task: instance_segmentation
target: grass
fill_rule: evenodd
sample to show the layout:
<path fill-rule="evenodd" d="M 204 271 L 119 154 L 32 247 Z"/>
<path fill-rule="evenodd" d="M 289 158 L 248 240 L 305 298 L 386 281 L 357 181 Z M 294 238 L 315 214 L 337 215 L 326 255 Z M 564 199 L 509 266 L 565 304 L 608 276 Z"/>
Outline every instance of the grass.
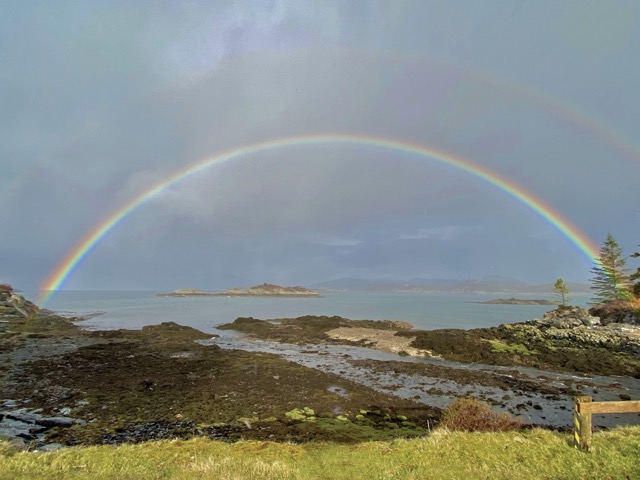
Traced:
<path fill-rule="evenodd" d="M 491 346 L 491 351 L 496 353 L 518 354 L 527 356 L 538 353 L 537 351 L 528 349 L 525 345 L 519 344 L 508 344 L 503 342 L 499 340 L 490 340 Z"/>
<path fill-rule="evenodd" d="M 202 439 L 183 441 L 164 441 L 132 445 L 72 448 L 54 452 L 14 452 L 5 444 L 0 443 L 0 479 L 170 479 L 224 478 L 229 479 L 350 479 L 358 478 L 377 479 L 456 479 L 460 478 L 523 479 L 609 479 L 640 478 L 640 464 L 637 460 L 640 449 L 640 427 L 626 427 L 594 434 L 594 452 L 586 454 L 572 448 L 570 435 L 535 429 L 530 431 L 487 433 L 464 433 L 438 429 L 427 437 L 418 439 L 360 443 L 352 445 L 313 443 L 298 445 L 259 441 L 246 441 L 230 444 Z"/>

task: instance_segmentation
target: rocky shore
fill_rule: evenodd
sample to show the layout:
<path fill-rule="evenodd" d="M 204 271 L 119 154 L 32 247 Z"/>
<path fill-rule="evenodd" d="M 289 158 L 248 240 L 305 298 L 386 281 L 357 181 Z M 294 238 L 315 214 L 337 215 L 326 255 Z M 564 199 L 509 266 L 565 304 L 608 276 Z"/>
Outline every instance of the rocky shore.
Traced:
<path fill-rule="evenodd" d="M 622 354 L 629 354 L 631 358 L 640 358 L 640 325 L 628 323 L 611 323 L 603 324 L 600 318 L 592 315 L 584 308 L 567 306 L 545 313 L 542 319 L 535 319 L 524 323 L 503 325 L 499 328 L 510 337 L 521 341 L 532 348 L 538 345 L 569 345 L 579 349 L 604 349 Z"/>
<path fill-rule="evenodd" d="M 583 308 L 562 306 L 545 314 L 543 318 L 521 323 L 506 324 L 495 327 L 466 330 L 454 329 L 428 330 L 414 330 L 409 324 L 394 322 L 354 321 L 338 317 L 305 316 L 293 319 L 277 319 L 268 321 L 251 318 L 240 318 L 230 324 L 220 325 L 219 329 L 233 329 L 250 335 L 256 338 L 301 344 L 314 343 L 357 345 L 405 354 L 465 362 L 478 362 L 492 365 L 523 366 L 573 373 L 609 375 L 622 375 L 640 378 L 640 326 L 633 324 L 609 323 L 605 325 Z M 381 330 L 385 331 L 385 341 L 381 342 Z"/>
<path fill-rule="evenodd" d="M 516 415 L 526 423 L 557 428 L 570 428 L 573 397 L 577 395 L 591 395 L 597 401 L 625 400 L 640 398 L 640 386 L 636 379 L 640 373 L 640 358 L 635 349 L 635 325 L 602 325 L 583 308 L 563 307 L 548 313 L 543 319 L 485 329 L 423 331 L 410 328 L 409 324 L 389 321 L 354 321 L 339 317 L 308 316 L 288 319 L 261 320 L 253 318 L 240 318 L 230 324 L 219 326 L 222 330 L 231 329 L 245 333 L 249 339 L 241 348 L 269 352 L 281 352 L 284 357 L 305 365 L 310 365 L 398 395 L 441 408 L 460 396 L 471 396 L 493 405 L 496 409 Z M 615 417 L 593 419 L 596 427 L 611 426 L 626 420 Z M 386 353 L 368 355 L 362 351 L 369 349 Z M 638 423 L 637 417 L 627 421 Z M 215 343 L 223 346 L 220 338 Z"/>
<path fill-rule="evenodd" d="M 244 317 L 220 328 L 241 331 L 255 340 L 244 341 L 224 339 L 170 322 L 135 330 L 85 331 L 73 319 L 63 318 L 37 307 L 6 285 L 0 289 L 0 434 L 21 448 L 52 449 L 68 445 L 135 442 L 163 438 L 188 438 L 199 435 L 231 441 L 250 438 L 300 442 L 324 440 L 349 442 L 422 435 L 437 423 L 441 408 L 457 396 L 472 395 L 534 423 L 558 428 L 570 423 L 571 396 L 585 392 L 620 399 L 625 391 L 623 378 L 640 377 L 638 326 L 603 323 L 582 309 L 561 307 L 536 320 L 487 329 L 418 331 L 403 321 L 354 321 L 338 317 L 305 317 L 267 321 Z M 575 373 L 627 376 L 602 380 L 576 379 Z M 446 360 L 505 366 L 494 369 Z M 385 358 L 365 353 L 379 350 L 384 352 Z M 543 368 L 550 373 L 522 368 Z"/>
<path fill-rule="evenodd" d="M 54 315 L 21 298 L 12 291 L 5 291 L 0 298 L 4 330 L 0 333 L 0 436 L 11 440 L 15 448 L 52 449 L 67 445 L 135 442 L 163 438 L 187 438 L 200 435 L 231 441 L 242 439 L 265 439 L 287 441 L 331 440 L 348 442 L 422 435 L 438 420 L 440 410 L 408 399 L 402 399 L 341 377 L 287 361 L 274 354 L 228 350 L 198 342 L 212 339 L 212 335 L 170 322 L 137 330 L 87 331 L 80 328 L 71 320 Z"/>

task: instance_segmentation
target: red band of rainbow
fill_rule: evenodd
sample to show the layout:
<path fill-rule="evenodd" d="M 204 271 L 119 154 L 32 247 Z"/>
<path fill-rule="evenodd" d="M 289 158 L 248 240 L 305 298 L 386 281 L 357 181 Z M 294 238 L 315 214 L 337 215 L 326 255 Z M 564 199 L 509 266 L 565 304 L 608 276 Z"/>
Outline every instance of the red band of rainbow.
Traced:
<path fill-rule="evenodd" d="M 109 215 L 82 238 L 57 265 L 42 284 L 43 295 L 40 301 L 41 305 L 56 291 L 60 289 L 69 277 L 93 248 L 134 210 L 170 186 L 186 178 L 196 174 L 214 165 L 249 155 L 294 146 L 309 146 L 323 144 L 348 144 L 373 146 L 412 154 L 427 158 L 456 167 L 497 187 L 522 203 L 552 225 L 582 252 L 590 263 L 596 262 L 599 255 L 598 248 L 589 237 L 574 225 L 559 212 L 514 182 L 485 167 L 480 166 L 462 157 L 431 147 L 407 141 L 357 134 L 319 134 L 280 138 L 234 148 L 195 163 L 177 171 L 157 184 L 136 196 Z"/>

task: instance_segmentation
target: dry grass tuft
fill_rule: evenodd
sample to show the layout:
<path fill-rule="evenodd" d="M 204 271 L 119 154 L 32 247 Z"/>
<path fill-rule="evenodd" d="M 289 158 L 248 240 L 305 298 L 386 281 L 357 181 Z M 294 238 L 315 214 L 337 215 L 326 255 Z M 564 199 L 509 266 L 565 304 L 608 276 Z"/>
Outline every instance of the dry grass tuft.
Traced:
<path fill-rule="evenodd" d="M 487 431 L 494 432 L 518 429 L 522 427 L 522 422 L 516 418 L 507 413 L 500 413 L 496 412 L 487 404 L 472 398 L 459 398 L 448 407 L 445 411 L 439 427 L 454 431 L 470 432 L 479 431 Z"/>
<path fill-rule="evenodd" d="M 190 472 L 195 474 L 197 478 L 222 478 L 230 480 L 235 479 L 247 478 L 283 480 L 298 478 L 298 469 L 281 461 L 264 461 L 260 459 L 244 458 L 229 457 L 211 457 L 206 459 L 193 462 L 188 468 Z"/>

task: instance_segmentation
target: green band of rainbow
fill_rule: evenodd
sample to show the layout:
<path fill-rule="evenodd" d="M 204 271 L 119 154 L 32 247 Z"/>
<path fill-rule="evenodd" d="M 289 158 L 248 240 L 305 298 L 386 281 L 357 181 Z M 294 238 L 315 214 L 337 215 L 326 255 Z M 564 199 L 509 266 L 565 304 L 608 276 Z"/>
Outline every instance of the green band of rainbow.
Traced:
<path fill-rule="evenodd" d="M 430 158 L 437 161 L 459 168 L 496 186 L 528 207 L 559 231 L 582 252 L 590 263 L 596 262 L 598 255 L 598 249 L 589 238 L 561 214 L 543 201 L 515 183 L 484 167 L 477 165 L 466 159 L 437 149 L 410 142 L 358 134 L 322 134 L 280 138 L 228 150 L 179 170 L 129 201 L 111 214 L 82 238 L 60 262 L 50 274 L 42 285 L 44 294 L 40 301 L 42 305 L 55 291 L 59 290 L 85 257 L 97 244 L 103 238 L 135 209 L 161 192 L 168 187 L 213 165 L 248 155 L 288 147 L 327 144 L 348 144 L 374 146 Z"/>

